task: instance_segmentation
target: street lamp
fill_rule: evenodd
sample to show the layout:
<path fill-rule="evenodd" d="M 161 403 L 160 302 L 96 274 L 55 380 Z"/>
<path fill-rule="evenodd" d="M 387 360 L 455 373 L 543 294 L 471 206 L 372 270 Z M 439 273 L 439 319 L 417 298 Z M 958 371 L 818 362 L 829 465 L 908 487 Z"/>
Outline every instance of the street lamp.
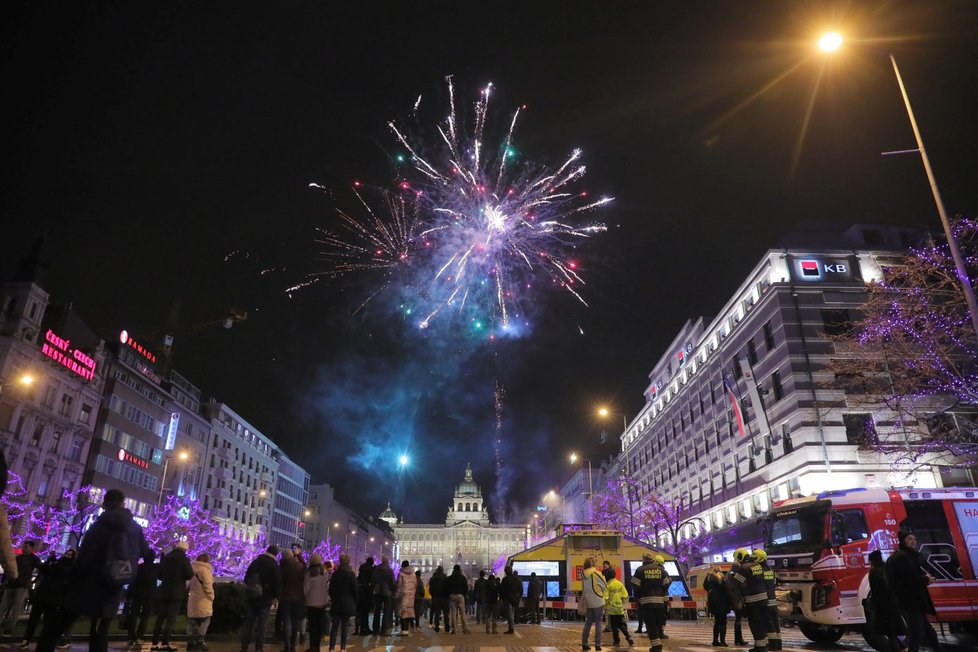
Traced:
<path fill-rule="evenodd" d="M 163 495 L 165 491 L 165 487 L 166 479 L 170 457 L 168 456 L 164 458 L 164 465 L 161 480 L 157 508 L 159 509 L 161 506 Z M 190 456 L 186 451 L 180 451 L 176 456 L 178 462 L 184 462 L 188 460 Z"/>
<path fill-rule="evenodd" d="M 976 336 L 978 336 L 978 299 L 967 273 L 964 260 L 948 219 L 945 207 L 913 112 L 908 94 L 894 55 L 890 52 L 889 56 L 908 116 L 917 145 L 917 151 L 920 155 L 954 264 L 957 276 L 963 292 Z M 843 43 L 842 35 L 832 32 L 823 35 L 819 40 L 819 48 L 826 52 L 835 52 Z"/>
<path fill-rule="evenodd" d="M 590 504 L 590 502 L 593 495 L 592 469 L 591 464 L 591 459 L 589 456 L 587 459 L 588 477 L 588 485 L 589 489 L 588 496 L 588 500 Z M 569 457 L 571 464 L 576 464 L 579 458 L 576 452 L 572 452 Z"/>
<path fill-rule="evenodd" d="M 624 413 L 615 413 L 611 411 L 606 407 L 603 406 L 598 409 L 598 415 L 603 418 L 607 418 L 613 415 L 622 417 L 623 428 L 622 451 L 624 453 L 625 469 L 625 474 L 629 481 L 626 488 L 628 495 L 629 519 L 630 534 L 634 537 L 635 530 L 633 509 L 630 471 L 630 461 L 628 452 L 627 417 Z"/>

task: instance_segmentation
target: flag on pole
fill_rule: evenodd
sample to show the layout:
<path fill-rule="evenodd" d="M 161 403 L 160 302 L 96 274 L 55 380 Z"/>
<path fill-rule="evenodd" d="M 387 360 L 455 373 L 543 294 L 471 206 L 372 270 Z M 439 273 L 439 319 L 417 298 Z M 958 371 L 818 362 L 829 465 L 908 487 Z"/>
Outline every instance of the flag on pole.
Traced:
<path fill-rule="evenodd" d="M 731 375 L 725 372 L 723 375 L 723 381 L 728 393 L 730 399 L 740 436 L 742 437 L 746 435 L 744 421 L 739 401 L 736 394 L 736 389 L 735 382 Z"/>

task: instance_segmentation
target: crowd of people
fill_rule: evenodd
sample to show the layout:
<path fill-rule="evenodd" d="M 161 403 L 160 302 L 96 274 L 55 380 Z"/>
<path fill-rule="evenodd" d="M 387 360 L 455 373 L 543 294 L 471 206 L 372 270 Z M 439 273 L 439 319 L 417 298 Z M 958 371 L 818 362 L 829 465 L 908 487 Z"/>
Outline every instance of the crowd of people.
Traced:
<path fill-rule="evenodd" d="M 297 543 L 284 551 L 273 545 L 251 563 L 242 579 L 247 606 L 240 633 L 240 652 L 263 652 L 267 625 L 273 604 L 285 651 L 318 652 L 326 640 L 330 652 L 347 650 L 349 636 L 412 634 L 427 617 L 429 627 L 452 635 L 470 633 L 469 622 L 494 635 L 501 620 L 509 626 L 501 633 L 513 635 L 521 599 L 525 623 L 540 623 L 539 603 L 545 586 L 532 572 L 525 587 L 517 571 L 507 565 L 501 578 L 483 571 L 471 585 L 459 564 L 448 575 L 440 565 L 425 585 L 421 572 L 402 560 L 397 573 L 386 555 L 376 565 L 370 556 L 355 573 L 349 555 L 341 554 L 336 566 L 316 553 L 307 557 Z M 214 610 L 214 576 L 207 552 L 190 561 L 186 541 L 177 541 L 159 560 L 126 507 L 123 492 L 110 490 L 105 493 L 101 511 L 77 549 L 41 562 L 30 540 L 16 557 L 2 551 L 5 573 L 0 609 L 0 633 L 12 633 L 30 593 L 31 610 L 21 648 L 29 648 L 40 624 L 36 652 L 52 652 L 57 647 L 67 647 L 73 623 L 84 615 L 90 619 L 89 651 L 107 652 L 108 632 L 122 602 L 130 649 L 142 649 L 151 615 L 155 618 L 151 636 L 151 652 L 173 652 L 173 629 L 182 604 L 187 603 L 187 652 L 207 651 L 206 635 Z M 941 652 L 941 644 L 927 617 L 935 612 L 926 587 L 934 579 L 922 570 L 914 534 L 900 532 L 899 547 L 885 563 L 879 549 L 869 554 L 866 639 L 880 652 L 916 652 L 922 644 Z M 708 613 L 714 617 L 713 646 L 727 647 L 727 614 L 734 612 L 734 645 L 753 645 L 753 652 L 782 650 L 774 573 L 763 550 L 738 549 L 728 573 L 714 567 L 705 580 Z M 594 558 L 584 561 L 578 611 L 584 618 L 581 649 L 588 652 L 592 628 L 595 650 L 601 650 L 602 633 L 611 633 L 614 645 L 635 644 L 625 624 L 630 592 L 607 560 L 599 570 Z M 660 555 L 647 554 L 628 582 L 638 606 L 639 631 L 644 626 L 652 652 L 662 651 L 670 579 Z M 744 617 L 754 642 L 748 643 L 741 632 Z M 0 549 L 3 545 L 5 522 L 0 522 Z"/>

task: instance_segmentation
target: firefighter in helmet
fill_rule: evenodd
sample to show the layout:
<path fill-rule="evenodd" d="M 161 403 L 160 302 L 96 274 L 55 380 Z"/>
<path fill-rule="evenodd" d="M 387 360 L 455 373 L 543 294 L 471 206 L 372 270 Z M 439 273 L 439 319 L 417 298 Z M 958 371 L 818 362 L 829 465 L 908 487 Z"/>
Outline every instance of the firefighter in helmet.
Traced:
<path fill-rule="evenodd" d="M 733 579 L 742 567 L 747 562 L 750 555 L 749 551 L 744 548 L 737 548 L 734 553 L 734 560 L 727 574 L 725 582 L 731 601 L 731 607 L 735 615 L 734 631 L 735 645 L 740 646 L 749 645 L 743 638 L 742 627 L 742 622 L 745 612 L 743 593 L 744 586 Z"/>
<path fill-rule="evenodd" d="M 664 619 L 668 588 L 671 579 L 665 571 L 662 563 L 657 561 L 655 557 L 662 559 L 660 555 L 653 555 L 647 552 L 643 557 L 643 564 L 637 568 L 631 580 L 638 603 L 642 621 L 645 623 L 650 642 L 650 652 L 662 652 L 662 624 Z"/>
<path fill-rule="evenodd" d="M 763 575 L 767 592 L 767 607 L 768 651 L 775 652 L 782 650 L 782 644 L 776 592 L 776 575 L 773 569 L 767 563 L 767 553 L 761 549 L 755 549 L 752 556 L 763 569 Z"/>
<path fill-rule="evenodd" d="M 731 575 L 732 583 L 739 588 L 743 598 L 744 606 L 753 640 L 753 652 L 767 652 L 767 589 L 764 578 L 764 568 L 753 557 L 748 556 Z"/>

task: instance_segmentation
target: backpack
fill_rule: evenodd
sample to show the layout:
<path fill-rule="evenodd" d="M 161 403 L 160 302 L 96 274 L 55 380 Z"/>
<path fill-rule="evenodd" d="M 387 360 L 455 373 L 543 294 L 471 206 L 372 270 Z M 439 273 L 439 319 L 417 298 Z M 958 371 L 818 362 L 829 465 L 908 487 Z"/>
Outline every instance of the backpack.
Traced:
<path fill-rule="evenodd" d="M 264 592 L 260 575 L 257 571 L 254 571 L 245 578 L 245 592 L 247 597 L 253 599 L 261 598 Z"/>
<path fill-rule="evenodd" d="M 122 531 L 113 531 L 106 547 L 104 563 L 99 575 L 100 583 L 107 586 L 120 588 L 132 582 L 135 577 L 141 552 L 139 542 L 129 527 Z"/>

